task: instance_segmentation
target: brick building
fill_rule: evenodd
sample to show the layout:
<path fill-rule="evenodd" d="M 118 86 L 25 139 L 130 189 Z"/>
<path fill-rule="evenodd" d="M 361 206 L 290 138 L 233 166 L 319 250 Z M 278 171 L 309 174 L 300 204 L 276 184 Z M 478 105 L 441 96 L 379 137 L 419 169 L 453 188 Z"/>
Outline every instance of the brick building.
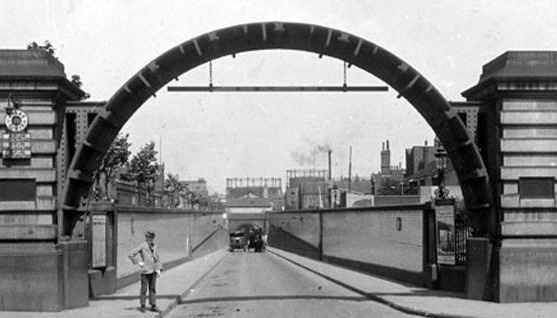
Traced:
<path fill-rule="evenodd" d="M 401 194 L 401 185 L 404 179 L 405 170 L 400 165 L 396 166 L 391 166 L 391 153 L 389 144 L 389 140 L 382 143 L 381 158 L 381 171 L 372 175 L 373 193 L 375 195 L 392 195 Z"/>
<path fill-rule="evenodd" d="M 326 208 L 330 206 L 329 199 L 330 195 L 329 190 L 332 186 L 331 182 L 329 179 L 329 170 L 301 169 L 299 170 L 287 170 L 287 185 L 285 197 L 285 208 L 288 210 L 309 209 L 316 208 Z"/>

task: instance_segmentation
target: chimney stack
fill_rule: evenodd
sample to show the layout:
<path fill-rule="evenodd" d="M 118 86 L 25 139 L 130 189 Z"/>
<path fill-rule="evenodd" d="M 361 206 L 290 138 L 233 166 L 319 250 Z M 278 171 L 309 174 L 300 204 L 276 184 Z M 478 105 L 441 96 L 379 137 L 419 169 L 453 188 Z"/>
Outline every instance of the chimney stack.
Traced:
<path fill-rule="evenodd" d="M 381 174 L 390 174 L 391 165 L 390 160 L 391 155 L 390 153 L 389 146 L 389 142 L 387 139 L 386 144 L 386 150 L 383 146 L 383 150 L 381 152 Z M 385 143 L 382 145 L 385 146 Z"/>

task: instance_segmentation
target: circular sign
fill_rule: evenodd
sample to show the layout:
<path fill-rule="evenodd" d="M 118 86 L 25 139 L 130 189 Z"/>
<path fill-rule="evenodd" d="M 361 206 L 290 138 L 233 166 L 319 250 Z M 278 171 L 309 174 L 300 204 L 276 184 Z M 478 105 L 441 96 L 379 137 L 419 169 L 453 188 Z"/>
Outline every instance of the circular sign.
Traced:
<path fill-rule="evenodd" d="M 13 110 L 11 113 L 6 115 L 5 118 L 5 124 L 8 129 L 13 132 L 20 132 L 27 128 L 28 123 L 28 119 L 26 114 L 22 111 L 18 110 Z"/>

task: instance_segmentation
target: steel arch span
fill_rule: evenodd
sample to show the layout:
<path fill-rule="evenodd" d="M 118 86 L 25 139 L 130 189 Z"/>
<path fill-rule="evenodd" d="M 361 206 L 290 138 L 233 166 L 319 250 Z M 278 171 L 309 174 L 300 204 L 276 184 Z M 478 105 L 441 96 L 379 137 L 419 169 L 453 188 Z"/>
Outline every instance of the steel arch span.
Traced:
<path fill-rule="evenodd" d="M 102 158 L 122 127 L 145 101 L 171 80 L 188 71 L 209 61 L 225 56 L 248 51 L 279 49 L 306 51 L 339 59 L 356 66 L 383 80 L 414 106 L 432 128 L 446 149 L 458 176 L 467 208 L 472 212 L 475 234 L 484 235 L 491 231 L 493 200 L 487 170 L 477 147 L 470 137 L 465 127 L 448 102 L 428 80 L 401 59 L 376 44 L 354 35 L 339 30 L 311 24 L 282 22 L 264 22 L 239 25 L 209 32 L 182 43 L 157 57 L 136 73 L 113 95 L 93 122 L 82 145 L 78 149 L 71 162 L 65 182 L 59 215 L 59 237 L 71 236 L 81 215 L 80 206 L 87 197 L 93 183 L 92 176 L 99 166 Z"/>

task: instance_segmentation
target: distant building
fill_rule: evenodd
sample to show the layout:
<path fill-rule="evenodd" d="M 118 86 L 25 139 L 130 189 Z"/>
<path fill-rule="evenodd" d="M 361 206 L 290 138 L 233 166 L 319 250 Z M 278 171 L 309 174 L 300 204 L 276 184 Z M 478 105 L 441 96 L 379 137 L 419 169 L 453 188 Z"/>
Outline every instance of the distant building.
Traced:
<path fill-rule="evenodd" d="M 406 192 L 410 194 L 415 194 L 419 196 L 421 202 L 429 201 L 440 183 L 437 165 L 435 159 L 435 154 L 442 146 L 437 138 L 435 139 L 433 147 L 421 146 L 414 146 L 411 150 L 407 148 L 407 165 L 411 165 L 419 159 L 426 158 L 419 166 L 419 169 L 414 169 L 406 174 L 405 182 Z M 457 176 L 452 164 L 449 160 L 444 171 L 444 181 L 445 187 L 449 189 L 451 194 L 455 197 L 462 197 L 460 187 Z M 427 153 L 423 157 L 421 153 Z"/>
<path fill-rule="evenodd" d="M 284 205 L 284 197 L 282 187 L 282 180 L 279 178 L 256 178 L 245 177 L 241 178 L 226 178 L 226 189 L 225 210 L 229 213 L 258 213 L 274 210 L 282 210 Z"/>
<path fill-rule="evenodd" d="M 372 191 L 374 195 L 399 195 L 403 193 L 403 185 L 405 170 L 400 165 L 396 166 L 391 166 L 391 155 L 389 143 L 389 139 L 388 141 L 382 143 L 381 160 L 381 169 L 379 173 L 372 174 Z"/>
<path fill-rule="evenodd" d="M 180 182 L 186 189 L 186 191 L 191 192 L 198 196 L 202 197 L 206 197 L 210 194 L 209 193 L 207 186 L 207 181 L 203 178 L 199 178 L 196 180 L 188 180 L 180 181 Z"/>
<path fill-rule="evenodd" d="M 428 166 L 435 161 L 435 157 L 436 147 L 433 145 L 429 146 L 427 141 L 425 141 L 424 145 L 419 145 L 413 146 L 406 150 L 406 172 L 405 176 L 407 179 L 416 173 L 424 169 Z"/>
<path fill-rule="evenodd" d="M 282 179 L 278 178 L 262 178 L 264 177 L 256 178 L 245 177 L 243 178 L 226 178 L 226 199 L 238 198 L 243 197 L 251 193 L 259 197 L 268 198 L 283 197 L 282 183 Z"/>
<path fill-rule="evenodd" d="M 328 180 L 329 170 L 303 169 L 299 170 L 287 170 L 287 185 L 285 197 L 285 208 L 288 210 L 326 208 L 330 207 L 330 194 L 329 190 L 332 186 Z"/>
<path fill-rule="evenodd" d="M 338 188 L 343 190 L 349 192 L 357 194 L 371 194 L 372 187 L 371 178 L 364 178 L 357 175 L 349 179 L 349 178 L 341 176 L 340 179 L 335 179 L 334 184 Z"/>
<path fill-rule="evenodd" d="M 270 200 L 266 198 L 262 198 L 248 195 L 248 196 L 240 198 L 227 199 L 224 206 L 226 213 L 234 214 L 235 213 L 261 213 L 273 210 L 273 204 Z"/>
<path fill-rule="evenodd" d="M 421 201 L 428 201 L 433 195 L 435 190 L 439 184 L 437 167 L 435 161 L 435 153 L 442 146 L 437 138 L 436 139 L 433 146 L 428 146 L 427 143 L 423 146 L 414 146 L 410 149 L 406 150 L 406 172 L 404 184 L 408 192 L 412 194 L 416 193 L 421 197 Z M 474 142 L 479 145 L 477 138 L 481 132 L 478 132 L 478 122 L 482 121 L 480 110 L 480 104 L 476 102 L 450 102 L 452 108 L 466 127 L 469 135 Z M 444 184 L 450 191 L 450 195 L 456 198 L 462 198 L 460 186 L 457 176 L 452 164 L 449 159 L 444 175 Z"/>

